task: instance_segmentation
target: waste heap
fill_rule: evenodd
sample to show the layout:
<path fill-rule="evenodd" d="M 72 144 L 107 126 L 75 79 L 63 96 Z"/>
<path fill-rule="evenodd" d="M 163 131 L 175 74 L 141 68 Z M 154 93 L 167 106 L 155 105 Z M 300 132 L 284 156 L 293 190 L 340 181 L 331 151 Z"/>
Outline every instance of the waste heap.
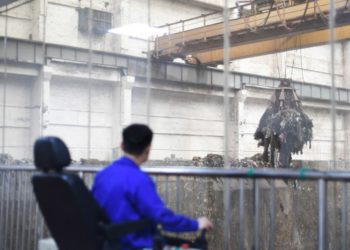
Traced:
<path fill-rule="evenodd" d="M 279 87 L 273 93 L 270 100 L 270 104 L 260 119 L 259 125 L 254 135 L 254 138 L 259 141 L 258 146 L 264 146 L 263 160 L 270 163 L 273 167 L 290 167 L 291 159 L 291 154 L 296 154 L 303 153 L 303 146 L 308 143 L 309 143 L 310 148 L 313 135 L 312 130 L 313 124 L 310 118 L 304 113 L 301 102 L 289 80 L 282 80 Z"/>
<path fill-rule="evenodd" d="M 260 167 L 271 167 L 269 163 L 264 162 L 262 159 L 262 155 L 260 154 L 255 154 L 255 155 L 251 157 L 247 157 L 239 160 L 237 159 L 229 159 L 228 163 L 230 167 L 240 168 L 251 167 L 259 168 Z M 194 166 L 203 167 L 221 168 L 224 167 L 224 159 L 223 155 L 215 154 L 207 154 L 206 156 L 202 158 L 197 156 L 193 157 L 192 162 Z"/>

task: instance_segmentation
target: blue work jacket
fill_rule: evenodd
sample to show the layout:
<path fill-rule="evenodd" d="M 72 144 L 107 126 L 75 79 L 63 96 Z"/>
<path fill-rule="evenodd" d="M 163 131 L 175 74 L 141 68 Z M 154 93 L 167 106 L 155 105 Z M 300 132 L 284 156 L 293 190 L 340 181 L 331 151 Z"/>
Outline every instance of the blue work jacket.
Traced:
<path fill-rule="evenodd" d="M 198 230 L 198 222 L 194 220 L 181 215 L 177 215 L 165 206 L 157 193 L 155 185 L 151 178 L 147 174 L 140 170 L 139 166 L 130 159 L 126 157 L 122 157 L 112 163 L 96 175 L 92 189 L 93 195 L 112 222 L 117 223 L 142 219 L 150 219 L 153 223 L 152 227 L 122 237 L 120 241 L 122 250 L 139 249 L 151 247 L 153 238 L 157 224 L 161 224 L 165 231 L 178 232 L 194 231 Z"/>

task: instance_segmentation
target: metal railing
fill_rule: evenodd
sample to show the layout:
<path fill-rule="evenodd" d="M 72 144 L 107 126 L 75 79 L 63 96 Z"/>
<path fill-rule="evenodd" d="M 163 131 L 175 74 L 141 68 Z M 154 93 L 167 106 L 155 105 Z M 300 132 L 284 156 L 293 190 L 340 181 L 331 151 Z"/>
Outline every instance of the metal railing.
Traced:
<path fill-rule="evenodd" d="M 303 168 L 298 170 L 286 169 L 270 169 L 236 168 L 227 169 L 217 168 L 165 167 L 146 167 L 142 170 L 153 176 L 163 200 L 175 211 L 194 217 L 205 215 L 212 218 L 216 227 L 214 231 L 208 234 L 211 249 L 225 249 L 220 245 L 225 234 L 223 224 L 228 223 L 231 234 L 230 249 L 297 249 L 295 235 L 298 234 L 298 243 L 301 249 L 348 249 L 348 183 L 350 179 L 350 171 L 319 171 Z M 28 250 L 37 249 L 38 239 L 47 237 L 49 234 L 34 198 L 30 180 L 35 171 L 33 166 L 0 166 L 0 250 Z M 82 167 L 74 166 L 68 169 L 77 173 L 89 187 L 92 182 L 94 175 L 101 168 L 95 167 Z M 223 221 L 223 190 L 229 186 L 231 219 L 227 221 Z M 223 185 L 226 181 L 230 185 Z"/>

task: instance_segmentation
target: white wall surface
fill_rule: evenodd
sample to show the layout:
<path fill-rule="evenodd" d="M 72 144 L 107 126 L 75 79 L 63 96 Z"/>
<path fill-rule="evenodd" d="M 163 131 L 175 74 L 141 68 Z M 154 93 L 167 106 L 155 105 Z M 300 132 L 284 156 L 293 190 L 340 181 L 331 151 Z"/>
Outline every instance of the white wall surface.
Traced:
<path fill-rule="evenodd" d="M 90 0 L 84 0 L 80 1 L 68 0 L 34 0 L 34 1 L 8 11 L 8 27 L 7 36 L 16 38 L 29 39 L 30 35 L 35 40 L 44 40 L 49 43 L 88 48 L 89 44 L 88 33 L 83 33 L 78 30 L 78 8 L 90 7 Z M 105 1 L 92 1 L 92 9 L 110 12 L 112 13 L 112 27 L 117 27 L 132 23 L 147 23 L 147 1 L 121 0 L 107 0 Z M 212 11 L 212 10 L 188 4 L 186 2 L 165 0 L 151 0 L 151 25 L 161 25 L 172 22 L 197 16 Z M 96 35 L 92 35 L 92 49 L 113 52 L 120 52 L 132 55 L 145 56 L 144 52 L 147 51 L 147 42 L 142 39 L 137 39 L 108 33 L 102 36 Z M 4 16 L 0 16 L 0 28 L 5 27 L 5 20 Z M 1 28 L 0 33 L 1 37 L 5 35 L 5 29 Z"/>
<path fill-rule="evenodd" d="M 158 160 L 174 157 L 189 160 L 196 156 L 204 156 L 210 153 L 223 154 L 224 132 L 224 114 L 223 99 L 219 91 L 208 88 L 183 88 L 182 84 L 164 82 L 163 84 L 155 85 L 151 92 L 150 125 L 155 134 L 151 159 Z M 82 78 L 56 76 L 54 73 L 50 82 L 47 123 L 44 129 L 44 135 L 55 135 L 60 137 L 67 143 L 71 150 L 73 159 L 77 161 L 88 156 L 88 108 L 88 81 Z M 123 100 L 120 90 L 120 82 L 108 82 L 94 81 L 91 90 L 91 158 L 102 160 L 112 160 L 118 152 L 122 122 Z M 9 77 L 6 100 L 6 129 L 5 152 L 18 159 L 31 157 L 31 127 L 40 121 L 31 120 L 32 105 L 37 105 L 37 100 L 32 100 L 32 94 L 35 78 Z M 241 112 L 238 116 L 240 120 L 230 125 L 230 136 L 238 138 L 231 142 L 231 157 L 235 157 L 234 151 L 239 158 L 249 157 L 264 150 L 257 147 L 257 142 L 253 137 L 260 118 L 268 104 L 267 100 L 271 93 L 267 90 L 261 91 L 247 89 L 248 97 L 241 100 L 239 112 L 237 102 L 231 102 L 230 113 Z M 314 122 L 314 139 L 310 150 L 306 145 L 303 155 L 293 156 L 293 159 L 312 160 L 331 160 L 331 124 L 329 104 L 323 102 L 316 105 L 312 102 L 304 100 L 304 110 Z M 339 111 L 336 118 L 337 154 L 337 159 L 348 159 L 349 149 L 349 111 Z M 131 99 L 125 101 L 131 104 L 131 121 L 146 123 L 146 89 L 140 86 L 145 82 L 136 82 L 131 88 Z M 2 102 L 3 80 L 0 85 L 0 123 L 2 123 Z M 2 133 L 0 129 L 0 147 Z"/>
<path fill-rule="evenodd" d="M 154 159 L 163 159 L 174 154 L 176 158 L 190 159 L 194 156 L 203 156 L 209 153 L 217 153 L 221 154 L 223 149 L 223 97 L 192 93 L 186 93 L 157 90 L 152 90 L 151 100 L 150 125 L 155 133 L 154 138 L 153 149 L 151 157 Z M 133 118 L 133 122 L 146 122 L 145 90 L 140 88 L 133 88 L 133 108 L 132 112 Z"/>
<path fill-rule="evenodd" d="M 0 79 L 0 131 L 0 148 L 2 148 L 3 137 L 2 139 L 4 118 L 3 114 L 4 92 L 4 82 L 7 82 L 6 90 L 5 115 L 5 148 L 4 153 L 10 154 L 12 156 L 16 159 L 28 158 L 32 158 L 31 144 L 30 139 L 31 115 L 31 88 L 35 79 L 28 77 L 24 78 L 18 76 L 14 77 L 9 75 L 5 80 L 2 76 Z"/>
<path fill-rule="evenodd" d="M 236 71 L 254 74 L 291 79 L 302 82 L 309 82 L 331 86 L 330 51 L 330 47 L 327 45 L 285 52 L 262 56 L 237 60 L 232 63 L 231 68 Z M 350 82 L 346 79 L 350 69 L 344 67 L 344 60 L 348 60 L 344 49 L 350 42 L 344 43 L 337 43 L 335 47 L 335 82 L 337 87 L 350 87 Z"/>
<path fill-rule="evenodd" d="M 5 33 L 7 33 L 7 36 L 10 37 L 25 39 L 29 39 L 30 36 L 33 32 L 32 21 L 33 17 L 32 13 L 31 2 L 26 4 L 19 7 L 8 11 L 6 16 L 5 12 L 0 14 L 0 36 L 5 36 Z M 1 12 L 5 10 L 5 6 L 0 9 Z M 5 28 L 7 23 L 7 29 Z M 5 19 L 7 15 L 7 20 Z"/>
<path fill-rule="evenodd" d="M 50 111 L 49 125 L 45 134 L 59 136 L 65 141 L 71 149 L 73 159 L 78 160 L 81 158 L 87 158 L 88 138 L 89 137 L 88 130 L 89 119 L 88 110 L 88 85 L 86 82 L 78 81 L 73 78 L 69 81 L 62 81 L 54 77 L 51 82 Z M 112 117 L 113 107 L 112 98 L 113 90 L 111 85 L 98 85 L 92 85 L 91 94 L 91 158 L 110 160 L 112 159 Z"/>

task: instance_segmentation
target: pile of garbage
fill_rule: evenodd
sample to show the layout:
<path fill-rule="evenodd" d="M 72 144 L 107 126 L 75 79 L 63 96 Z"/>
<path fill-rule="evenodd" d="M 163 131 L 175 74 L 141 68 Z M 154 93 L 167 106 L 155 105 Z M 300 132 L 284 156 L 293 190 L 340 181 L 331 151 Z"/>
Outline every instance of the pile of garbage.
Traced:
<path fill-rule="evenodd" d="M 256 155 L 238 160 L 239 159 L 230 159 L 228 162 L 229 166 L 233 168 L 248 168 L 246 167 L 262 168 L 271 167 L 271 164 L 267 163 L 268 162 L 263 161 L 263 158 L 261 154 L 256 154 Z M 203 167 L 221 168 L 224 167 L 224 159 L 223 155 L 215 154 L 207 154 L 206 156 L 202 158 L 197 156 L 193 157 L 192 161 L 194 166 Z"/>
<path fill-rule="evenodd" d="M 32 164 L 33 162 L 32 160 L 28 159 L 15 159 L 9 154 L 5 153 L 1 153 L 0 156 L 0 165 L 25 165 Z"/>
<path fill-rule="evenodd" d="M 90 159 L 81 158 L 79 164 L 84 165 L 88 165 L 101 166 L 105 166 L 109 164 L 110 163 L 109 161 L 105 161 L 92 158 Z"/>

